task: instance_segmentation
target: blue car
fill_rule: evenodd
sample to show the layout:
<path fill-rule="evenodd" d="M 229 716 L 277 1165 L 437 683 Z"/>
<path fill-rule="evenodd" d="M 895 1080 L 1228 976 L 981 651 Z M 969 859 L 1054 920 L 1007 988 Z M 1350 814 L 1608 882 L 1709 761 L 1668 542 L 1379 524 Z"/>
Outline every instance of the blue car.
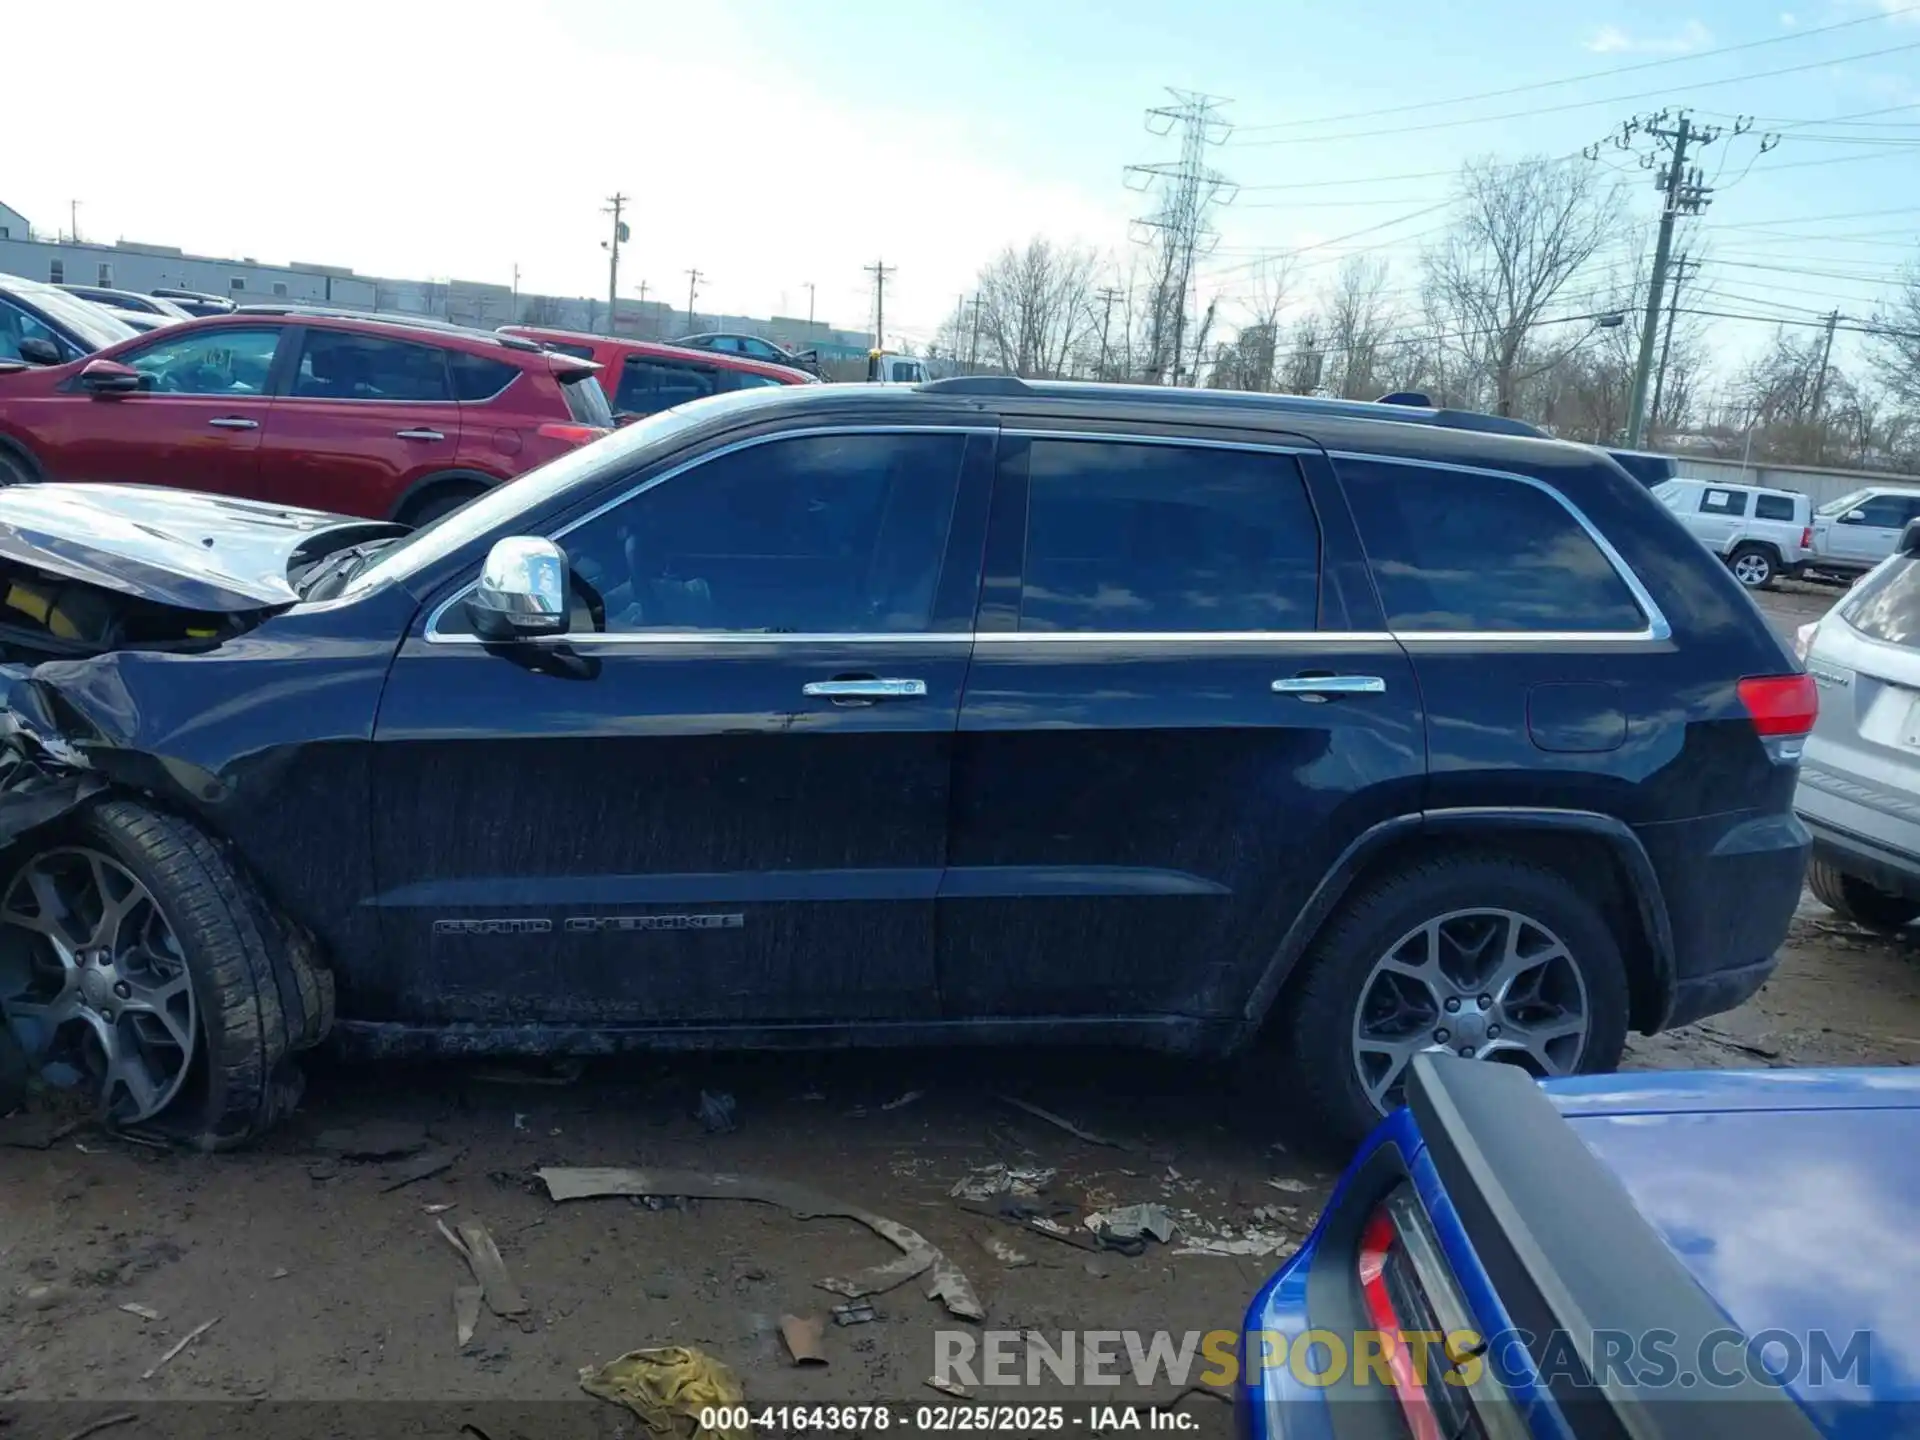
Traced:
<path fill-rule="evenodd" d="M 1246 1318 L 1238 1396 L 1241 1433 L 1261 1440 L 1506 1437 L 1880 1437 L 1920 1433 L 1920 1072 L 1901 1070 L 1782 1070 L 1593 1076 L 1538 1083 L 1516 1068 L 1422 1054 L 1414 1063 L 1407 1105 L 1382 1122 L 1351 1163 L 1308 1242 L 1256 1295 Z"/>

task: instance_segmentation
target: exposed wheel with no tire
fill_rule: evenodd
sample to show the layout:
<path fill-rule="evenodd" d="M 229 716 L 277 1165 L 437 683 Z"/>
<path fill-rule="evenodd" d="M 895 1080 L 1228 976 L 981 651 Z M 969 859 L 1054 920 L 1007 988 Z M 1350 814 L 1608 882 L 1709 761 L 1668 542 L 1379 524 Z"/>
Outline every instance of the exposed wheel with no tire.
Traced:
<path fill-rule="evenodd" d="M 1808 887 L 1818 900 L 1844 919 L 1868 928 L 1883 930 L 1898 930 L 1920 916 L 1920 905 L 1876 887 L 1861 878 L 1847 874 L 1816 858 L 1808 865 Z"/>
<path fill-rule="evenodd" d="M 1520 1065 L 1540 1077 L 1613 1069 L 1623 1050 L 1628 1019 L 1628 979 L 1618 943 L 1601 911 L 1554 870 L 1499 855 L 1466 855 L 1424 861 L 1373 881 L 1347 901 L 1306 956 L 1276 1036 L 1291 1089 L 1313 1124 L 1331 1140 L 1351 1144 L 1402 1101 L 1408 1065 L 1423 1050 Z"/>
<path fill-rule="evenodd" d="M 205 833 L 180 818 L 116 797 L 87 807 L 34 840 L 0 891 L 0 1010 L 44 1074 L 93 1085 L 104 1117 L 116 1125 L 149 1128 L 204 1149 L 232 1148 L 271 1127 L 297 1104 L 301 1083 L 291 1055 L 323 1038 L 332 1014 L 332 979 L 314 958 L 310 944 L 280 919 Z"/>
<path fill-rule="evenodd" d="M 1742 585 L 1749 589 L 1760 589 L 1769 586 L 1775 580 L 1777 568 L 1773 554 L 1765 546 L 1747 545 L 1736 549 L 1728 560 L 1729 568 Z"/>

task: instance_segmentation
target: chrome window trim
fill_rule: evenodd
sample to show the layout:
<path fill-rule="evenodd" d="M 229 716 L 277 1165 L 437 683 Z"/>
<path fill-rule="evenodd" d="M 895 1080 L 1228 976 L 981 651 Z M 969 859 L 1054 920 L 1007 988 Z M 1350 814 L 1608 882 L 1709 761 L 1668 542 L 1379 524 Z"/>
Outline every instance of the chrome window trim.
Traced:
<path fill-rule="evenodd" d="M 784 645 L 940 643 L 1133 646 L 1188 645 L 1207 647 L 1272 644 L 1321 645 L 1393 643 L 1405 647 L 1491 645 L 1512 649 L 1533 646 L 1636 645 L 1669 641 L 1673 632 L 1660 607 L 1610 541 L 1561 490 L 1534 477 L 1488 467 L 1361 452 L 1334 451 L 1329 458 L 1452 471 L 1521 483 L 1547 495 L 1566 511 L 1607 559 L 1648 621 L 1640 631 L 1448 631 L 1388 630 L 1377 632 L 1287 631 L 1124 632 L 1032 631 L 765 634 L 723 631 L 589 633 L 556 637 L 550 642 L 589 646 Z M 1142 435 L 1117 432 L 1015 428 L 959 424 L 818 425 L 748 437 L 684 462 L 633 486 L 547 537 L 557 540 L 633 498 L 708 461 L 764 443 L 823 435 L 943 433 L 1028 440 L 1045 439 L 1226 449 L 1296 456 L 1320 452 L 1310 446 L 1175 435 Z M 485 645 L 480 636 L 439 634 L 438 621 L 473 588 L 469 582 L 434 608 L 423 631 L 428 644 Z"/>
<path fill-rule="evenodd" d="M 845 424 L 804 427 L 746 437 L 684 461 L 627 489 L 545 537 L 563 545 L 565 536 L 634 498 L 704 464 L 742 450 L 784 440 L 831 435 L 942 434 L 969 436 L 998 434 L 996 426 L 940 424 Z M 853 635 L 827 634 L 761 634 L 729 631 L 645 632 L 607 632 L 561 637 L 569 642 L 694 644 L 701 643 L 822 643 L 826 641 L 872 643 L 931 638 L 971 639 L 962 632 L 932 632 L 923 630 Z M 480 637 L 439 634 L 437 627 L 443 614 L 473 589 L 472 581 L 454 591 L 432 611 L 424 628 L 424 638 L 431 644 L 486 644 Z"/>

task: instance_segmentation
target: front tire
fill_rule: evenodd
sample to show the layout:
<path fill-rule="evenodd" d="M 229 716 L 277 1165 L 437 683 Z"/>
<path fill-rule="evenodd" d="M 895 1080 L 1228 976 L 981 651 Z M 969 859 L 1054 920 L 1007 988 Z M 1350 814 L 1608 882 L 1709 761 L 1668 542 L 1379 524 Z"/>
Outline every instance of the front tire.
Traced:
<path fill-rule="evenodd" d="M 484 492 L 481 488 L 468 485 L 447 485 L 435 489 L 409 504 L 398 517 L 401 522 L 417 529 L 462 507 Z"/>
<path fill-rule="evenodd" d="M 236 870 L 207 835 L 186 820 L 116 797 L 88 807 L 50 831 L 16 869 L 0 896 L 0 1010 L 30 1034 L 37 1061 L 63 1060 L 97 1088 L 104 1117 L 112 1124 L 147 1127 L 205 1151 L 231 1148 L 262 1134 L 297 1105 L 302 1084 L 291 1055 L 322 1038 L 332 1016 L 332 984 L 304 938 L 278 919 L 250 881 Z"/>
<path fill-rule="evenodd" d="M 1920 904 L 1879 889 L 1862 879 L 1842 872 L 1826 862 L 1814 858 L 1808 868 L 1808 887 L 1816 898 L 1843 919 L 1869 929 L 1897 931 L 1920 916 Z"/>
<path fill-rule="evenodd" d="M 1728 567 L 1744 587 L 1753 590 L 1763 589 L 1773 584 L 1778 572 L 1777 562 L 1771 551 L 1761 545 L 1742 545 L 1728 557 Z"/>
<path fill-rule="evenodd" d="M 1369 882 L 1345 903 L 1308 952 L 1277 1035 L 1290 1088 L 1317 1129 L 1334 1143 L 1354 1144 L 1401 1101 L 1411 1056 L 1424 1050 L 1465 1054 L 1547 1075 L 1612 1070 L 1623 1052 L 1628 1020 L 1628 978 L 1618 944 L 1604 916 L 1556 871 L 1500 855 L 1461 855 L 1422 861 Z"/>
<path fill-rule="evenodd" d="M 9 447 L 0 446 L 0 487 L 31 483 L 37 479 L 37 473 L 29 462 Z"/>

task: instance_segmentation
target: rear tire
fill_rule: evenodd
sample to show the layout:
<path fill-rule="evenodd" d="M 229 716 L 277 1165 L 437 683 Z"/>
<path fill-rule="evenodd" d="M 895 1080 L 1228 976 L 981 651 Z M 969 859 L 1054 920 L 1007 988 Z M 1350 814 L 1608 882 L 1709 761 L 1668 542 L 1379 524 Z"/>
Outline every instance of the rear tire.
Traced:
<path fill-rule="evenodd" d="M 1814 858 L 1809 864 L 1808 885 L 1815 898 L 1846 920 L 1866 928 L 1896 932 L 1920 916 L 1920 904 L 1879 889 L 1861 878 L 1844 873 L 1826 862 Z"/>
<path fill-rule="evenodd" d="M 276 916 L 264 898 L 204 831 L 184 820 L 132 800 L 109 798 L 79 812 L 44 835 L 17 869 L 24 872 L 40 854 L 63 847 L 83 847 L 105 854 L 144 887 L 172 937 L 191 984 L 198 1027 L 185 1081 L 161 1110 L 137 1123 L 204 1151 L 230 1149 L 258 1137 L 294 1110 L 303 1084 L 292 1055 L 324 1038 L 333 1018 L 333 978 L 318 960 L 310 940 Z M 10 926 L 0 932 L 10 947 L 34 933 Z M 11 898 L 13 879 L 0 892 Z"/>
<path fill-rule="evenodd" d="M 34 482 L 37 478 L 37 473 L 31 464 L 9 447 L 0 446 L 0 487 Z"/>
<path fill-rule="evenodd" d="M 447 485 L 436 488 L 408 504 L 397 517 L 399 522 L 417 528 L 459 509 L 484 492 L 481 487 L 466 485 Z"/>
<path fill-rule="evenodd" d="M 1464 1039 L 1492 1063 L 1521 1062 L 1536 1073 L 1606 1072 L 1617 1065 L 1625 1044 L 1629 1000 L 1626 967 L 1617 941 L 1602 913 L 1556 871 L 1502 855 L 1470 854 L 1424 860 L 1371 881 L 1345 902 L 1308 951 L 1273 1037 L 1287 1087 L 1313 1128 L 1330 1143 L 1356 1144 L 1399 1099 L 1397 1076 L 1385 1110 L 1375 1096 L 1381 1086 L 1379 1037 L 1399 1016 L 1381 1017 L 1381 987 L 1401 989 L 1401 970 L 1382 970 L 1394 959 L 1422 954 L 1425 928 L 1436 926 L 1433 954 L 1451 944 L 1470 969 L 1450 968 L 1444 997 L 1426 981 L 1410 982 L 1416 1003 L 1408 1007 L 1401 1048 L 1456 1051 Z M 1473 973 L 1470 941 L 1477 927 L 1495 927 L 1499 915 L 1514 917 L 1512 934 L 1527 936 L 1522 953 L 1548 956 L 1537 968 L 1500 981 L 1490 970 Z M 1578 1018 L 1581 1030 L 1541 1045 L 1557 1061 L 1551 1068 L 1509 1046 Z M 1488 928 L 1487 954 L 1507 953 L 1507 944 Z M 1484 982 L 1493 1005 L 1482 1010 L 1478 998 Z M 1565 1019 L 1551 1019 L 1556 1004 Z M 1450 1014 L 1442 1000 L 1460 1007 Z"/>
<path fill-rule="evenodd" d="M 1773 553 L 1766 546 L 1749 544 L 1740 546 L 1728 558 L 1727 564 L 1737 580 L 1746 588 L 1756 590 L 1770 587 L 1777 577 L 1778 563 Z"/>

